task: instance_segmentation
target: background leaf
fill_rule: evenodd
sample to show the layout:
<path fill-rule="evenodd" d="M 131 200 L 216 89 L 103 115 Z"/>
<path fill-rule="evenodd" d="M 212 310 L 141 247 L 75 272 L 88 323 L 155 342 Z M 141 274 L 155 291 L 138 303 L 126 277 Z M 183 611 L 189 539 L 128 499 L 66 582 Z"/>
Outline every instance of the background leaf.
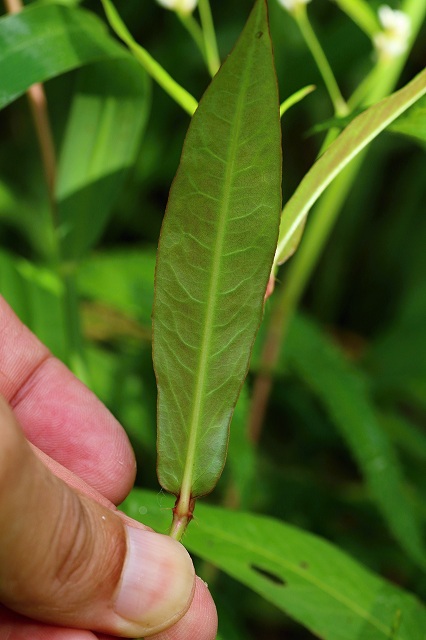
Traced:
<path fill-rule="evenodd" d="M 419 141 L 424 144 L 426 141 L 426 96 L 424 96 L 419 100 L 395 121 L 389 127 L 390 131 L 406 135 Z"/>
<path fill-rule="evenodd" d="M 326 150 L 304 177 L 297 189 L 285 206 L 283 211 L 277 250 L 274 262 L 275 266 L 281 264 L 294 252 L 295 238 L 299 228 L 303 224 L 310 209 L 318 198 L 332 181 L 348 164 L 358 153 L 407 109 L 426 93 L 426 69 L 402 89 L 369 108 L 352 121 L 333 143 Z"/>
<path fill-rule="evenodd" d="M 115 204 L 128 169 L 133 165 L 138 151 L 150 104 L 148 79 L 145 73 L 136 62 L 129 59 L 103 61 L 80 70 L 61 150 L 56 194 L 58 205 L 58 221 L 61 227 L 62 256 L 66 259 L 74 259 L 85 253 L 99 238 L 107 222 Z"/>
<path fill-rule="evenodd" d="M 102 22 L 92 13 L 79 9 L 71 9 L 63 5 L 48 4 L 40 6 L 30 6 L 20 13 L 2 17 L 0 21 L 0 76 L 2 80 L 0 87 L 0 109 L 24 93 L 33 83 L 42 82 L 82 65 L 108 58 L 130 58 L 129 54 L 108 35 Z"/>
<path fill-rule="evenodd" d="M 396 452 L 386 432 L 382 429 L 366 384 L 360 373 L 356 371 L 334 345 L 307 319 L 298 317 L 292 326 L 285 352 L 288 363 L 307 383 L 317 395 L 328 411 L 334 423 L 348 444 L 369 486 L 372 496 L 387 522 L 390 529 L 405 551 L 422 567 L 426 569 L 426 552 L 423 540 L 424 533 L 420 522 L 408 499 L 408 494 L 405 490 L 403 476 Z"/>
<path fill-rule="evenodd" d="M 48 4 L 29 8 L 18 14 L 0 19 L 0 72 L 2 79 L 0 94 L 0 107 L 4 106 L 24 92 L 33 83 L 47 80 L 75 68 L 83 66 L 78 75 L 60 154 L 56 191 L 57 209 L 56 214 L 63 259 L 74 259 L 84 254 L 99 238 L 111 214 L 128 169 L 134 163 L 150 105 L 148 77 L 131 55 L 108 35 L 103 24 L 92 13 L 59 5 Z"/>
<path fill-rule="evenodd" d="M 232 480 L 232 484 L 230 490 L 229 503 L 238 505 L 239 507 L 244 508 L 250 503 L 254 485 L 256 481 L 256 454 L 254 446 L 248 437 L 247 424 L 250 408 L 250 398 L 248 386 L 246 383 L 242 389 L 234 412 L 228 448 L 228 465 Z"/>
<path fill-rule="evenodd" d="M 77 280 L 79 291 L 84 298 L 106 305 L 116 311 L 141 323 L 144 329 L 150 332 L 154 289 L 153 285 L 156 255 L 155 248 L 144 248 L 124 249 L 116 248 L 110 251 L 99 252 L 88 259 L 80 263 L 77 274 Z"/>
<path fill-rule="evenodd" d="M 185 535 L 185 545 L 194 553 L 205 559 L 248 586 L 308 628 L 317 636 L 329 640 L 390 640 L 396 622 L 400 621 L 397 636 L 398 640 L 423 640 L 426 621 L 426 610 L 415 597 L 377 577 L 347 555 L 320 538 L 291 526 L 270 518 L 241 512 L 237 513 L 203 504 L 196 506 L 195 522 Z M 173 504 L 169 497 L 134 489 L 122 506 L 126 514 L 162 532 L 165 528 Z"/>
<path fill-rule="evenodd" d="M 160 482 L 165 489 L 179 495 L 183 484 L 187 495 L 197 496 L 210 492 L 216 483 L 224 464 L 230 419 L 247 369 L 250 350 L 262 315 L 263 299 L 276 240 L 281 177 L 280 130 L 277 90 L 265 3 L 258 1 L 235 48 L 207 90 L 191 123 L 185 142 L 180 165 L 172 187 L 161 236 L 156 273 L 156 295 L 154 303 L 153 349 L 159 396 L 158 405 L 158 471 Z"/>
<path fill-rule="evenodd" d="M 65 307 L 63 301 L 64 292 L 61 280 L 50 270 L 42 266 L 33 264 L 27 260 L 15 256 L 4 250 L 0 250 L 0 292 L 19 316 L 57 357 L 66 360 L 66 356 L 68 347 L 65 329 Z"/>

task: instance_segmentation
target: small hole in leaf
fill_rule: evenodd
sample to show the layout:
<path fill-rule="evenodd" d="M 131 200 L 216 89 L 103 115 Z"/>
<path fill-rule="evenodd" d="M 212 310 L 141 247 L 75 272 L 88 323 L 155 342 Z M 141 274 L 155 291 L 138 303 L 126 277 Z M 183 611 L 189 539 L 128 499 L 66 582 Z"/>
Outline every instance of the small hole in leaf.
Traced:
<path fill-rule="evenodd" d="M 269 571 L 257 566 L 258 565 L 251 564 L 250 567 L 251 569 L 263 577 L 269 580 L 274 584 L 284 586 L 286 585 L 286 581 L 285 581 L 279 576 Z"/>
<path fill-rule="evenodd" d="M 262 39 L 263 33 L 262 31 L 258 31 L 256 34 L 256 38 L 260 39 L 261 37 Z"/>

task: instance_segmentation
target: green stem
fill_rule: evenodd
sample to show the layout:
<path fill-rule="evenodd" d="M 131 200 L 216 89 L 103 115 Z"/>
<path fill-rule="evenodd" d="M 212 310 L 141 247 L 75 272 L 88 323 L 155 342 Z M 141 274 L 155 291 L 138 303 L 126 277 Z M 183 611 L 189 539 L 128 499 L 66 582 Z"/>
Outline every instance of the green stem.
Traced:
<path fill-rule="evenodd" d="M 299 90 L 294 93 L 281 103 L 280 108 L 280 118 L 293 106 L 299 102 L 310 93 L 316 89 L 316 85 L 308 85 Z"/>
<path fill-rule="evenodd" d="M 204 43 L 208 67 L 212 77 L 216 74 L 220 66 L 220 59 L 213 20 L 209 0 L 199 0 L 198 8 L 200 16 L 202 28 L 204 36 Z"/>
<path fill-rule="evenodd" d="M 172 78 L 158 62 L 141 46 L 134 40 L 111 1 L 112 0 L 101 0 L 109 23 L 111 27 L 117 35 L 129 48 L 138 61 L 146 71 L 164 90 L 178 104 L 192 117 L 198 105 L 195 98 Z"/>
<path fill-rule="evenodd" d="M 318 39 L 310 23 L 305 5 L 300 5 L 294 13 L 294 16 L 304 39 L 315 61 L 323 79 L 333 105 L 334 109 L 336 115 L 341 116 L 347 115 L 349 111 L 348 107 L 341 93 L 329 63 Z"/>
<path fill-rule="evenodd" d="M 209 62 L 205 46 L 204 34 L 199 24 L 194 17 L 192 13 L 177 12 L 178 17 L 182 24 L 186 29 L 194 41 L 196 45 L 201 53 L 206 64 L 210 72 Z"/>

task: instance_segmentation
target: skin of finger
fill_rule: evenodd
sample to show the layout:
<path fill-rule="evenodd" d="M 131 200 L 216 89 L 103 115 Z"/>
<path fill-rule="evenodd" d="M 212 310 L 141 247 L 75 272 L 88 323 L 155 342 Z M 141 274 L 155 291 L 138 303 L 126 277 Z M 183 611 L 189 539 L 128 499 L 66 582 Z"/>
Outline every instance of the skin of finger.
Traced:
<path fill-rule="evenodd" d="M 96 593 L 100 619 L 106 615 L 102 607 L 110 601 L 119 581 L 126 551 L 126 540 L 121 519 L 108 509 L 71 490 L 52 474 L 34 455 L 18 426 L 8 419 L 8 410 L 2 398 L 0 405 L 0 428 L 3 445 L 0 452 L 0 601 L 13 611 L 42 622 L 91 629 L 94 612 L 89 610 L 92 594 Z M 90 531 L 90 522 L 81 527 L 81 520 L 95 518 L 104 524 L 105 535 L 96 540 L 88 538 L 84 533 Z M 93 552 L 95 546 L 105 545 L 106 554 Z M 104 566 L 104 557 L 108 557 L 107 573 Z M 49 550 L 49 562 L 46 562 L 46 550 Z M 109 631 L 113 626 L 99 631 Z M 37 536 L 35 545 L 33 535 Z"/>
<path fill-rule="evenodd" d="M 0 605 L 0 640 L 96 640 L 100 640 L 95 634 L 90 631 L 71 629 L 65 629 L 62 627 L 55 627 L 46 625 L 32 621 L 25 617 L 10 611 Z"/>
<path fill-rule="evenodd" d="M 190 607 L 195 592 L 195 578 L 188 554 L 159 554 L 155 557 L 156 573 L 155 591 L 148 592 L 149 608 L 137 624 L 122 618 L 115 611 L 114 603 L 121 588 L 121 577 L 126 555 L 128 535 L 125 531 L 123 519 L 109 509 L 79 493 L 75 492 L 51 473 L 30 448 L 6 402 L 0 398 L 0 429 L 3 447 L 0 452 L 0 601 L 11 610 L 40 622 L 92 630 L 124 637 L 158 632 L 178 621 Z M 183 550 L 178 543 L 158 534 L 147 533 L 146 549 L 164 549 L 164 542 L 158 547 L 160 537 Z M 164 594 L 168 594 L 171 610 L 165 602 L 162 610 Z M 143 591 L 144 585 L 139 577 L 137 581 Z"/>
<path fill-rule="evenodd" d="M 160 633 L 150 636 L 150 640 L 215 640 L 217 633 L 218 622 L 216 608 L 211 595 L 206 584 L 201 579 L 197 577 L 196 587 L 194 597 L 190 607 L 186 614 L 174 625 L 168 629 Z"/>
<path fill-rule="evenodd" d="M 65 467 L 72 471 L 117 505 L 123 500 L 133 485 L 136 467 L 133 451 L 123 428 L 90 390 L 77 380 L 65 366 L 52 356 L 46 348 L 19 320 L 0 296 L 0 392 L 12 406 L 29 441 Z"/>
<path fill-rule="evenodd" d="M 118 636 L 73 629 L 66 629 L 34 622 L 25 617 L 11 611 L 0 605 L 0 640 L 7 636 L 8 640 L 64 640 L 113 640 Z M 54 461 L 50 460 L 45 454 L 32 447 L 36 454 L 46 467 L 58 477 L 67 482 L 70 486 L 115 511 L 116 507 L 86 483 Z M 208 591 L 200 596 L 202 600 L 205 594 L 204 610 L 211 611 L 207 618 L 215 617 L 215 606 Z M 131 519 L 122 512 L 116 512 L 123 522 L 131 526 L 151 531 L 149 527 Z M 200 601 L 199 586 L 197 583 L 194 598 L 195 603 Z M 193 617 L 193 605 L 191 605 L 189 616 Z M 194 627 L 198 627 L 198 622 Z"/>
<path fill-rule="evenodd" d="M 151 640 L 204 640 L 215 640 L 217 632 L 217 616 L 215 606 L 207 587 L 198 577 L 193 601 L 188 611 L 179 622 L 169 629 L 151 637 Z M 101 633 L 94 633 L 87 631 L 49 626 L 33 622 L 0 606 L 0 639 L 6 638 L 10 640 L 113 640 L 117 637 Z"/>
<path fill-rule="evenodd" d="M 207 586 L 198 576 L 193 600 L 189 609 L 185 615 L 174 625 L 161 633 L 149 636 L 149 640 L 215 640 L 217 633 L 218 621 L 216 608 Z M 101 634 L 96 634 L 99 640 L 115 640 L 112 636 Z"/>

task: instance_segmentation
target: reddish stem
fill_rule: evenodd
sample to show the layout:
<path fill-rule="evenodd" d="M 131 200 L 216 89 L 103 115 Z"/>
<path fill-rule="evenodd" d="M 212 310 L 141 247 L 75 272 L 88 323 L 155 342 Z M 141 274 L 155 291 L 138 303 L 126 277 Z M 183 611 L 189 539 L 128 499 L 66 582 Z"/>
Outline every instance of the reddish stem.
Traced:
<path fill-rule="evenodd" d="M 180 541 L 189 523 L 192 519 L 195 506 L 195 498 L 189 498 L 189 500 L 185 499 L 181 495 L 176 498 L 175 506 L 173 509 L 173 519 L 169 535 L 176 540 Z"/>

